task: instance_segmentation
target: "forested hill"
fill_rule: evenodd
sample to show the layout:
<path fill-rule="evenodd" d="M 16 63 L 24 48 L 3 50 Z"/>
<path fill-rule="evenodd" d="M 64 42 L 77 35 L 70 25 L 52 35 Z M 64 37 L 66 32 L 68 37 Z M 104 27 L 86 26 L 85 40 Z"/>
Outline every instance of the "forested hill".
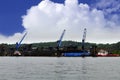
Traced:
<path fill-rule="evenodd" d="M 109 51 L 111 53 L 120 53 L 120 42 L 119 42 L 112 44 L 102 44 L 90 43 L 86 42 L 88 43 L 85 43 L 85 48 L 88 49 L 92 46 L 97 46 L 98 51 L 99 49 L 103 49 Z M 46 47 L 57 47 L 57 42 L 42 42 L 40 43 L 25 44 L 22 44 L 21 47 L 25 46 L 26 45 L 31 45 L 33 47 L 39 47 L 37 48 Z M 61 46 L 76 46 L 80 48 L 81 48 L 81 42 L 71 41 L 63 41 Z M 0 44 L 0 48 L 2 46 L 9 48 L 12 48 L 10 47 L 15 48 L 15 44 Z"/>
<path fill-rule="evenodd" d="M 88 49 L 93 46 L 97 46 L 98 51 L 99 49 L 103 49 L 109 51 L 111 53 L 119 53 L 120 55 L 120 42 L 119 42 L 112 44 L 102 44 L 90 43 L 86 42 L 85 44 L 85 48 Z M 57 42 L 45 42 L 43 43 L 33 43 L 32 46 L 39 47 L 56 47 L 57 46 Z M 61 45 L 62 46 L 76 46 L 80 48 L 81 48 L 82 45 L 81 42 L 71 41 L 63 41 Z"/>

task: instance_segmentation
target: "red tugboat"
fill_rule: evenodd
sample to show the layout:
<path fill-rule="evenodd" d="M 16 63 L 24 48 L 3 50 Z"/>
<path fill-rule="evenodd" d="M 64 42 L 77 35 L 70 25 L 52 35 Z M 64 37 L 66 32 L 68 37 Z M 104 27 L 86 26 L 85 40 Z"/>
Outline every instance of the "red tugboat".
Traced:
<path fill-rule="evenodd" d="M 101 49 L 96 56 L 99 57 L 119 57 L 120 55 L 118 54 L 113 54 L 109 53 L 106 51 L 102 49 Z"/>

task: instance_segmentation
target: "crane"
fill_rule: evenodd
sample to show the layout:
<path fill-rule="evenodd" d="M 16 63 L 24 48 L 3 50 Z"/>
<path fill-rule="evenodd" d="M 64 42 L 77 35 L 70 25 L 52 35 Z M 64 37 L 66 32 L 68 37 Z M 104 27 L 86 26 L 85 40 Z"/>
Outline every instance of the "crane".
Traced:
<path fill-rule="evenodd" d="M 84 29 L 82 41 L 82 50 L 84 51 L 85 40 L 86 38 L 87 29 L 85 27 Z"/>
<path fill-rule="evenodd" d="M 59 40 L 57 41 L 58 47 L 57 45 L 58 49 L 61 45 L 62 40 L 64 35 L 66 31 L 65 29 L 64 29 L 61 35 Z"/>
<path fill-rule="evenodd" d="M 22 42 L 27 34 L 27 31 L 21 39 L 20 42 L 16 42 L 16 49 L 17 51 L 20 46 Z"/>

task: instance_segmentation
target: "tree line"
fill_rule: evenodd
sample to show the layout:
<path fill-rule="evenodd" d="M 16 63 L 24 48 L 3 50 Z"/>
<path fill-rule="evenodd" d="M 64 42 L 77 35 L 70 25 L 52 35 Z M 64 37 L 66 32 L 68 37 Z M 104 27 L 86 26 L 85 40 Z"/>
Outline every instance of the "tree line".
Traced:
<path fill-rule="evenodd" d="M 103 49 L 109 52 L 109 53 L 116 54 L 120 54 L 120 42 L 115 43 L 111 44 L 99 44 L 86 42 L 85 45 L 85 49 L 87 50 L 91 50 L 89 49 L 93 46 L 96 46 L 97 48 L 97 50 Z M 42 42 L 38 43 L 26 44 L 22 44 L 19 49 L 20 50 L 24 50 L 26 47 L 28 49 L 33 48 L 37 48 L 38 49 L 52 47 L 57 47 L 57 42 Z M 15 44 L 0 44 L 0 56 L 4 55 L 8 55 L 7 54 L 8 51 L 10 56 L 15 50 Z M 82 45 L 82 43 L 81 42 L 73 41 L 63 41 L 61 47 L 75 46 L 81 49 Z"/>

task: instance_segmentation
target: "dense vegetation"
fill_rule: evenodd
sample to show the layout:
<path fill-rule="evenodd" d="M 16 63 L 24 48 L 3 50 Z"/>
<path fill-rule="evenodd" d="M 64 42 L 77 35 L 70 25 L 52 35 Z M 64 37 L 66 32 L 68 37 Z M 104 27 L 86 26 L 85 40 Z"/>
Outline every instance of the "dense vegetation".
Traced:
<path fill-rule="evenodd" d="M 89 50 L 91 46 L 97 46 L 98 51 L 99 50 L 102 49 L 106 50 L 110 53 L 120 54 L 120 42 L 112 44 L 102 44 L 90 43 L 86 42 L 88 43 L 85 43 L 85 47 L 88 51 Z M 38 43 L 26 44 L 22 44 L 20 48 L 20 49 L 24 47 L 31 47 L 35 48 L 35 47 L 39 48 L 43 48 L 44 46 L 44 48 L 53 47 L 57 47 L 57 42 L 41 42 L 43 43 Z M 1 54 L 0 55 L 5 55 L 7 51 L 8 52 L 15 50 L 15 44 L 0 44 L 0 52 Z M 61 46 L 63 47 L 64 45 L 64 47 L 67 46 L 78 46 L 76 47 L 81 48 L 81 44 L 82 46 L 81 42 L 71 41 L 63 41 Z"/>
<path fill-rule="evenodd" d="M 96 45 L 98 50 L 102 49 L 106 50 L 110 53 L 114 53 L 117 54 L 115 53 L 120 54 L 120 42 L 112 44 L 102 44 L 90 43 L 86 42 L 88 43 L 85 43 L 85 48 L 88 49 L 92 46 L 95 45 Z M 55 42 L 48 42 L 44 43 L 34 43 L 33 46 L 42 47 L 51 47 L 49 46 L 56 47 L 57 45 L 57 43 Z M 79 47 L 80 49 L 82 44 L 80 43 L 82 42 L 71 41 L 63 41 L 61 46 L 70 46 L 70 45 Z"/>
<path fill-rule="evenodd" d="M 85 48 L 88 49 L 92 46 L 95 45 L 96 45 L 98 50 L 101 49 L 102 49 L 106 50 L 110 53 L 120 54 L 120 42 L 112 44 L 102 44 L 90 43 L 86 42 L 88 43 L 85 43 Z M 32 46 L 41 47 L 51 47 L 49 46 L 56 47 L 57 45 L 57 43 L 55 42 L 47 42 L 43 43 L 33 43 Z M 70 46 L 70 45 L 79 47 L 80 49 L 82 44 L 80 43 L 82 42 L 71 41 L 63 41 L 61 46 Z"/>

